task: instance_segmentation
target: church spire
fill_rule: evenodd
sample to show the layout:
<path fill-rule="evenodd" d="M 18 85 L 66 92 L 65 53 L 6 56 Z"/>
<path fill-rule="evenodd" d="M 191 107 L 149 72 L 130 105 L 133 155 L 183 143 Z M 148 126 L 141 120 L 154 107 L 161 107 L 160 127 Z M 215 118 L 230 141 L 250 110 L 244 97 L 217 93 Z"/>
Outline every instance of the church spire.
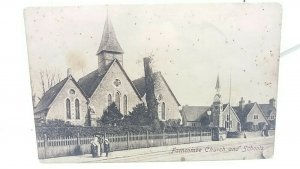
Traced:
<path fill-rule="evenodd" d="M 112 23 L 109 18 L 108 13 L 107 11 L 107 16 L 104 27 L 101 42 L 99 48 L 97 52 L 97 55 L 104 51 L 109 52 L 118 53 L 123 54 L 123 51 L 116 37 Z"/>
<path fill-rule="evenodd" d="M 215 88 L 218 94 L 220 93 L 220 88 L 221 88 L 219 80 L 219 73 L 217 77 L 216 87 Z"/>
<path fill-rule="evenodd" d="M 106 70 L 107 66 L 115 60 L 116 59 L 123 67 L 123 51 L 116 37 L 113 26 L 110 20 L 107 11 L 107 16 L 104 27 L 101 42 L 99 48 L 97 52 L 98 58 L 98 69 L 100 73 L 104 70 Z"/>

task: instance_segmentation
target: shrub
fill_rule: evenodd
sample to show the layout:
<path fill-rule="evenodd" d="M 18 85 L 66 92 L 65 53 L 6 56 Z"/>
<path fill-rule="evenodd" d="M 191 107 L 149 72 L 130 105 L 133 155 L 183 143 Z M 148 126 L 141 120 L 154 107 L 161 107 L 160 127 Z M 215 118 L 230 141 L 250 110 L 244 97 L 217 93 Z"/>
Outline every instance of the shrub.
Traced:
<path fill-rule="evenodd" d="M 129 115 L 124 117 L 123 122 L 124 120 L 125 124 L 138 125 L 144 126 L 146 125 L 150 125 L 151 123 L 150 114 L 149 116 L 148 110 L 144 103 L 140 104 L 139 104 L 135 107 L 134 107 L 132 112 L 129 112 Z"/>
<path fill-rule="evenodd" d="M 120 112 L 115 103 L 113 103 L 106 109 L 108 110 L 105 110 L 101 118 L 101 122 L 106 125 L 111 125 L 116 126 L 114 125 L 119 125 L 123 117 L 123 116 Z"/>

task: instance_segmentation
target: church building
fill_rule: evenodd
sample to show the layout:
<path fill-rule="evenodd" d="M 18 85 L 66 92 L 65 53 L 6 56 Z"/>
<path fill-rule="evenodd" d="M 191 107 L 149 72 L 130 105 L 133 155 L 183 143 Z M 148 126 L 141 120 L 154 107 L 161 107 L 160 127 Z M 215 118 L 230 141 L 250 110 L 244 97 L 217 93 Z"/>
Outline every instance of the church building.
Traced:
<path fill-rule="evenodd" d="M 70 72 L 66 78 L 47 91 L 41 99 L 34 110 L 36 119 L 50 120 L 59 119 L 75 125 L 88 126 L 97 126 L 97 120 L 100 119 L 107 107 L 114 102 L 119 110 L 123 115 L 127 115 L 132 111 L 134 107 L 141 103 L 146 103 L 146 99 L 147 92 L 145 92 L 149 85 L 149 79 L 153 82 L 154 92 L 155 98 L 154 102 L 157 102 L 157 116 L 162 122 L 171 119 L 177 119 L 181 120 L 181 115 L 179 111 L 179 103 L 167 82 L 160 72 L 152 72 L 151 63 L 151 58 L 144 58 L 145 77 L 142 77 L 133 81 L 129 77 L 124 69 L 123 60 L 124 51 L 118 41 L 112 24 L 109 18 L 107 17 L 104 27 L 102 37 L 99 48 L 97 52 L 98 66 L 95 70 L 76 81 L 72 76 Z"/>

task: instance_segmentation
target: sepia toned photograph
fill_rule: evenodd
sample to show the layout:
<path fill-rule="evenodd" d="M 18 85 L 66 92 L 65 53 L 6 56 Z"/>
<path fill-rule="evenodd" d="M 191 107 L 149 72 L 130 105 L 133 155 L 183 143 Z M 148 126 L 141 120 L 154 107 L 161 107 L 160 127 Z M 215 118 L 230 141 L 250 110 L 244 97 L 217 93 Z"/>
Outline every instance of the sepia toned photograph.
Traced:
<path fill-rule="evenodd" d="M 33 109 L 36 137 L 37 157 L 42 163 L 81 163 L 175 161 L 226 160 L 266 159 L 273 157 L 277 110 L 278 67 L 280 54 L 281 8 L 280 4 L 266 3 L 251 4 L 247 3 L 227 4 L 127 5 L 114 5 L 59 7 L 29 7 L 24 10 L 28 54 L 30 70 Z"/>

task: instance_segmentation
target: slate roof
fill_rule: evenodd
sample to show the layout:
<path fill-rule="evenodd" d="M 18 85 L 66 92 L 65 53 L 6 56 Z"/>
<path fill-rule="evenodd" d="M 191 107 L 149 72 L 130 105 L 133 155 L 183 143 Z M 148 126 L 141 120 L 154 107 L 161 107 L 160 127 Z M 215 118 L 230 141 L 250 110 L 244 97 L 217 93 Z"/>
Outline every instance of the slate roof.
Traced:
<path fill-rule="evenodd" d="M 118 53 L 123 53 L 123 51 L 116 37 L 113 26 L 109 18 L 107 16 L 104 27 L 101 42 L 99 48 L 97 52 L 97 55 L 101 53 L 102 51 L 106 51 Z"/>
<path fill-rule="evenodd" d="M 145 77 L 143 77 L 133 80 L 133 84 L 134 84 L 140 95 L 141 96 L 143 97 L 146 93 L 146 88 Z"/>
<path fill-rule="evenodd" d="M 37 113 L 44 110 L 48 109 L 50 105 L 53 101 L 62 88 L 64 86 L 68 79 L 68 77 L 67 77 L 52 87 L 44 94 L 34 110 L 34 113 Z"/>
<path fill-rule="evenodd" d="M 243 109 L 243 111 L 241 111 L 240 107 L 233 107 L 233 108 L 236 112 L 236 113 L 240 119 L 241 121 L 245 122 L 247 116 L 253 107 L 257 104 L 258 106 L 258 107 L 262 113 L 263 117 L 267 120 L 267 117 L 262 108 L 259 104 L 256 103 L 249 103 L 245 105 Z"/>
<path fill-rule="evenodd" d="M 239 107 L 234 107 L 230 106 L 233 110 L 234 111 L 230 113 L 233 113 L 238 119 L 238 121 L 241 121 L 239 114 L 238 116 L 238 111 L 239 110 L 235 109 Z M 223 111 L 230 105 L 228 104 L 223 104 L 223 108 L 222 111 Z"/>
<path fill-rule="evenodd" d="M 229 104 L 223 104 L 223 108 L 222 111 L 224 111 L 228 105 Z"/>
<path fill-rule="evenodd" d="M 207 115 L 206 111 L 207 112 L 209 110 L 210 106 L 183 106 L 182 109 L 182 114 L 184 117 L 186 121 L 198 121 L 200 122 L 202 117 L 204 116 L 202 115 Z"/>
<path fill-rule="evenodd" d="M 97 87 L 102 80 L 107 70 L 102 71 L 104 72 L 99 72 L 97 68 L 96 70 L 95 70 L 83 77 L 78 80 L 78 83 L 79 85 L 85 93 L 86 93 L 87 97 L 91 97 L 91 96 L 94 92 Z"/>
<path fill-rule="evenodd" d="M 269 117 L 272 112 L 275 111 L 276 113 L 276 108 L 273 106 L 269 104 L 259 104 L 259 105 L 266 117 Z"/>
<path fill-rule="evenodd" d="M 245 105 L 242 111 L 239 106 L 235 107 L 232 108 L 235 110 L 235 111 L 237 115 L 241 121 L 245 122 L 247 116 L 255 104 L 256 103 L 249 103 Z"/>
<path fill-rule="evenodd" d="M 42 97 L 38 104 L 37 105 L 34 110 L 34 113 L 38 113 L 42 111 L 46 110 L 50 108 L 50 106 L 58 94 L 69 79 L 73 82 L 83 95 L 86 99 L 87 97 L 87 96 L 83 90 L 81 88 L 73 77 L 73 76 L 69 75 L 71 76 L 67 77 L 46 91 L 46 92 Z"/>
<path fill-rule="evenodd" d="M 146 93 L 146 86 L 145 77 L 140 77 L 142 78 L 139 78 L 135 80 L 133 80 L 133 83 L 136 88 L 138 91 L 140 95 L 141 96 L 143 97 Z M 154 73 L 153 74 L 153 78 L 155 79 L 159 77 L 161 77 L 163 81 L 166 85 L 169 91 L 175 100 L 178 106 L 180 106 L 180 103 L 179 102 L 172 91 L 170 87 L 166 81 L 161 73 L 162 72 L 156 72 Z"/>

